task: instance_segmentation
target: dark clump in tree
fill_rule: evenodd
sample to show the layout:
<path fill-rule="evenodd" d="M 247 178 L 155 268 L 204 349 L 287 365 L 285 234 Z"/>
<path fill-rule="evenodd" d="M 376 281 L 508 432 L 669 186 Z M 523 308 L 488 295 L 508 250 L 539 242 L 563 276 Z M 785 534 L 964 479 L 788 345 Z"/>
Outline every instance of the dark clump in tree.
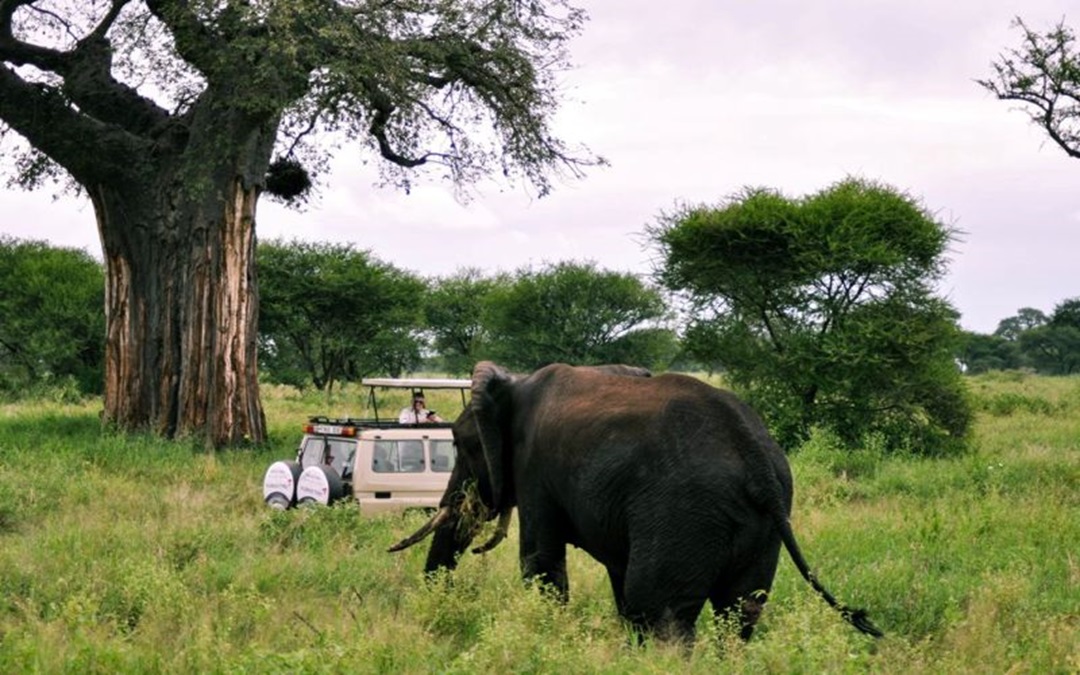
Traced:
<path fill-rule="evenodd" d="M 213 446 L 262 441 L 267 431 L 258 390 L 257 347 L 256 204 L 265 190 L 285 200 L 302 200 L 310 174 L 326 165 L 326 151 L 351 138 L 382 159 L 386 181 L 408 188 L 410 169 L 431 166 L 454 185 L 466 185 L 492 173 L 528 181 L 545 195 L 553 177 L 600 161 L 555 139 L 548 126 L 558 102 L 555 76 L 567 63 L 566 42 L 580 30 L 585 15 L 561 0 L 468 2 L 378 2 L 290 0 L 193 2 L 186 0 L 113 0 L 104 2 L 0 0 L 0 136 L 20 187 L 35 187 L 51 178 L 69 182 L 91 199 L 102 243 L 106 282 L 105 315 L 104 421 L 129 429 L 145 428 L 167 436 L 200 434 Z"/>
<path fill-rule="evenodd" d="M 303 202 L 313 187 L 313 183 L 308 171 L 299 161 L 292 159 L 278 158 L 269 165 L 266 176 L 266 189 L 267 193 L 287 203 Z"/>
<path fill-rule="evenodd" d="M 261 279 L 260 358 L 270 381 L 302 387 L 312 385 L 319 390 L 331 390 L 335 383 L 380 373 L 395 376 L 415 367 L 420 359 L 419 332 L 422 326 L 422 302 L 426 285 L 418 277 L 375 259 L 369 252 L 354 249 L 351 245 L 277 241 L 260 244 L 258 251 L 258 271 Z"/>
<path fill-rule="evenodd" d="M 1023 34 L 1021 46 L 1004 52 L 993 65 L 994 77 L 976 81 L 1000 99 L 1023 103 L 1032 123 L 1044 129 L 1051 140 L 1060 147 L 1071 157 L 1080 158 L 1080 52 L 1076 48 L 1075 32 L 1062 21 L 1045 33 L 1032 30 L 1018 17 L 1013 23 Z"/>
<path fill-rule="evenodd" d="M 864 180 L 849 179 L 797 200 L 768 189 L 749 189 L 718 206 L 688 206 L 661 217 L 648 232 L 661 254 L 657 276 L 668 288 L 684 293 L 690 305 L 690 320 L 684 339 L 686 349 L 697 359 L 725 371 L 725 377 L 759 408 L 782 443 L 791 449 L 805 439 L 814 425 L 829 429 L 852 445 L 873 433 L 882 434 L 891 448 L 933 455 L 963 450 L 971 421 L 971 410 L 954 357 L 960 335 L 955 309 L 934 294 L 934 286 L 945 271 L 945 252 L 954 234 L 916 202 L 893 188 Z"/>

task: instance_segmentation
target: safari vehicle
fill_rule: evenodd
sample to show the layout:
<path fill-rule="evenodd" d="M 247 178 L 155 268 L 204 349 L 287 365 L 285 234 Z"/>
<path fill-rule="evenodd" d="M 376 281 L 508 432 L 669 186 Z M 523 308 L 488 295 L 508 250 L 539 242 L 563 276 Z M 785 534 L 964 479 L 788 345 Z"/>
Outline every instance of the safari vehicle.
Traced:
<path fill-rule="evenodd" d="M 305 424 L 295 460 L 274 462 L 266 471 L 263 481 L 263 495 L 266 503 L 273 508 L 286 509 L 303 504 L 329 504 L 351 496 L 358 501 L 362 513 L 367 514 L 416 508 L 436 508 L 448 482 L 456 458 L 450 421 L 407 424 L 398 422 L 398 408 L 380 414 L 377 391 L 410 403 L 414 394 L 434 390 L 456 389 L 460 391 L 462 409 L 466 404 L 465 392 L 471 387 L 471 380 L 416 378 L 364 378 L 361 385 L 368 387 L 368 405 L 374 416 L 370 418 L 334 418 L 322 416 L 311 417 Z M 394 397 L 393 390 L 406 390 L 408 395 Z"/>

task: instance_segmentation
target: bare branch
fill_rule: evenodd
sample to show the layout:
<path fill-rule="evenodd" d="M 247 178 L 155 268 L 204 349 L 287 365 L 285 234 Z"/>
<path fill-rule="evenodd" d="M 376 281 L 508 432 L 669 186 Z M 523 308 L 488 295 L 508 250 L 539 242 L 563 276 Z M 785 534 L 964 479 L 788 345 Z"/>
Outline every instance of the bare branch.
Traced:
<path fill-rule="evenodd" d="M 103 17 L 96 27 L 93 29 L 88 37 L 99 39 L 104 39 L 109 30 L 114 24 L 123 8 L 131 1 L 129 0 L 113 0 L 109 11 Z"/>
<path fill-rule="evenodd" d="M 13 27 L 13 19 L 15 11 L 20 7 L 32 5 L 31 0 L 0 0 L 0 59 L 18 66 L 31 65 L 40 69 L 54 72 L 63 67 L 69 55 L 61 51 L 42 47 L 19 40 L 14 36 Z"/>
<path fill-rule="evenodd" d="M 1046 34 L 1034 32 L 1018 18 L 1013 23 L 1024 33 L 1021 48 L 1006 51 L 992 66 L 995 74 L 995 79 L 975 80 L 978 84 L 992 93 L 1000 100 L 1017 101 L 1029 107 L 1025 112 L 1033 123 L 1045 130 L 1052 141 L 1060 147 L 1071 157 L 1080 158 L 1080 53 L 1073 50 L 1076 34 L 1061 21 Z"/>

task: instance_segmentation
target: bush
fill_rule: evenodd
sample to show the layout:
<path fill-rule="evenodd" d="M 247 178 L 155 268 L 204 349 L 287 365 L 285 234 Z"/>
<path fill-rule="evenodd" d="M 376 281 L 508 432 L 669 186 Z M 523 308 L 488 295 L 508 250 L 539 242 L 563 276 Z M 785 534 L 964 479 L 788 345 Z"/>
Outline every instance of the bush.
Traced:
<path fill-rule="evenodd" d="M 1045 399 L 1040 397 L 1027 395 L 1014 392 L 997 393 L 989 397 L 979 399 L 978 408 L 994 416 L 1008 416 L 1020 412 L 1024 412 L 1033 414 L 1050 415 L 1056 412 L 1057 407 Z"/>
<path fill-rule="evenodd" d="M 43 392 L 57 392 L 65 400 L 102 392 L 105 338 L 104 295 L 104 275 L 101 265 L 83 250 L 50 247 L 45 242 L 21 241 L 0 235 L 0 394 L 11 398 L 52 396 Z"/>

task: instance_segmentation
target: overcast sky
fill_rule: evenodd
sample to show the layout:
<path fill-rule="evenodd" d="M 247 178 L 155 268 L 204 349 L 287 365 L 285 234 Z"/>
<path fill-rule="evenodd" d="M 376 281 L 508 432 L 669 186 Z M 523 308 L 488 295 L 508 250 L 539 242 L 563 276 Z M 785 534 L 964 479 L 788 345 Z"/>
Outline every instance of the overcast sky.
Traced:
<path fill-rule="evenodd" d="M 940 291 L 961 311 L 964 328 L 988 333 L 1023 306 L 1050 312 L 1063 299 L 1080 296 L 1080 160 L 1070 159 L 1013 105 L 996 100 L 973 81 L 990 75 L 992 60 L 1021 39 L 1011 20 L 1020 15 L 1032 28 L 1043 29 L 1062 19 L 1080 31 L 1080 0 L 760 0 L 753 2 L 622 0 L 578 0 L 592 18 L 572 48 L 576 69 L 565 77 L 566 100 L 555 127 L 565 141 L 584 144 L 610 161 L 611 167 L 591 170 L 584 180 L 558 184 L 553 195 L 537 200 L 522 186 L 485 185 L 464 205 L 434 177 L 407 195 L 373 186 L 376 177 L 357 150 L 341 152 L 317 203 L 300 213 L 263 201 L 258 208 L 258 237 L 356 243 L 381 259 L 425 275 L 444 275 L 468 265 L 494 271 L 563 260 L 594 261 L 603 268 L 648 273 L 652 256 L 641 230 L 679 202 L 716 204 L 747 186 L 767 186 L 794 197 L 813 192 L 851 175 L 884 182 L 917 197 L 944 222 L 964 232 L 953 248 L 949 274 Z M 101 252 L 92 210 L 87 202 L 7 190 L 0 192 L 0 232 Z"/>

